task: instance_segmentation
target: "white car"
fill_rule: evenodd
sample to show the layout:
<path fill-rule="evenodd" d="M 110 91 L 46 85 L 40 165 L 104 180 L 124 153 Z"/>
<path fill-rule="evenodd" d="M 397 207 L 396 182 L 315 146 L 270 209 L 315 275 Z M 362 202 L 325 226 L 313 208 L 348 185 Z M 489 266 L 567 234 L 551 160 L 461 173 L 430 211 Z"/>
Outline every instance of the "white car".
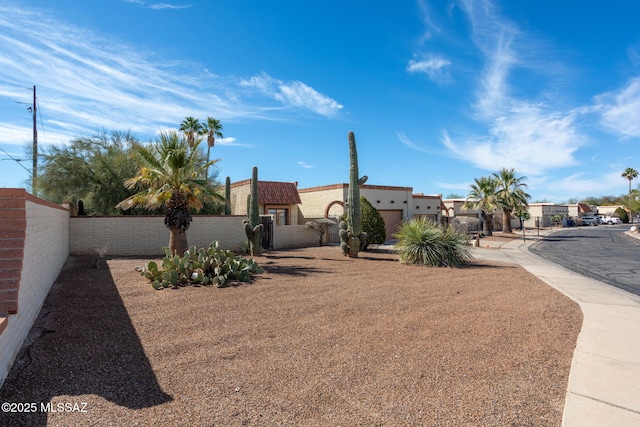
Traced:
<path fill-rule="evenodd" d="M 613 225 L 614 224 L 622 224 L 622 222 L 620 218 L 616 217 L 601 215 L 599 215 L 599 220 L 601 224 Z"/>

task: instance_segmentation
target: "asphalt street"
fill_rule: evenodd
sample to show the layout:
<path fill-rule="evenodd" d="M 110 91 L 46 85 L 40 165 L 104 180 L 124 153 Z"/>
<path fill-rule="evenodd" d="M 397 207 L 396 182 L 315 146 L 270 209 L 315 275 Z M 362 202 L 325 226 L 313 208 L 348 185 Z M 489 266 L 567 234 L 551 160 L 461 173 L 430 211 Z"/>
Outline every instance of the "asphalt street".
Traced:
<path fill-rule="evenodd" d="M 540 256 L 582 275 L 598 280 L 640 296 L 640 241 L 623 233 L 629 229 L 631 225 L 623 225 L 569 228 L 558 231 L 537 242 L 530 247 L 531 251 Z"/>

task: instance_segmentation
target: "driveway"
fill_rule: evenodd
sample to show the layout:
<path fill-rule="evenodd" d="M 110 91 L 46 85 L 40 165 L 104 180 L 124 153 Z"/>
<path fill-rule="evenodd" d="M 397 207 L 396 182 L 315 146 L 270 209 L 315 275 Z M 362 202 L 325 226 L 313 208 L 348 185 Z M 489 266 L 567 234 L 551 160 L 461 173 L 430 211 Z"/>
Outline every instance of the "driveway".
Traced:
<path fill-rule="evenodd" d="M 566 229 L 554 233 L 531 246 L 530 250 L 538 255 L 550 260 L 582 275 L 593 278 L 640 296 L 640 240 L 633 238 L 623 233 L 631 227 L 626 224 L 612 226 L 582 227 Z"/>

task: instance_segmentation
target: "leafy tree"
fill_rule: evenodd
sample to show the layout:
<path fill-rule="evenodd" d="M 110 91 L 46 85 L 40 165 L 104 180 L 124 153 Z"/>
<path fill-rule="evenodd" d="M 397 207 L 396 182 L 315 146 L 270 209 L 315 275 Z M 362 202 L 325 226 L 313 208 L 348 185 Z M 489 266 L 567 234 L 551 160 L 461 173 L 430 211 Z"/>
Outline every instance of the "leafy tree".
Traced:
<path fill-rule="evenodd" d="M 511 214 L 515 209 L 528 207 L 528 200 L 532 197 L 523 190 L 528 186 L 524 183 L 525 177 L 517 177 L 514 168 L 509 169 L 503 168 L 493 175 L 497 185 L 496 192 L 499 207 L 503 209 L 503 232 L 508 233 L 512 233 L 511 222 Z"/>
<path fill-rule="evenodd" d="M 629 181 L 629 194 L 631 194 L 631 188 L 632 180 L 638 177 L 638 171 L 633 168 L 629 167 L 625 169 L 625 170 L 621 175 L 621 176 Z"/>
<path fill-rule="evenodd" d="M 39 172 L 38 191 L 42 197 L 55 203 L 61 203 L 66 200 L 75 203 L 79 200 L 83 200 L 86 212 L 102 215 L 120 214 L 123 212 L 115 207 L 120 201 L 134 193 L 124 186 L 124 181 L 134 176 L 141 165 L 134 154 L 134 148 L 140 142 L 128 132 L 108 131 L 103 130 L 90 137 L 78 137 L 66 145 L 49 147 L 44 153 Z"/>
<path fill-rule="evenodd" d="M 305 228 L 311 229 L 315 231 L 319 234 L 319 246 L 322 246 L 324 242 L 324 237 L 327 232 L 332 228 L 338 226 L 337 222 L 331 219 L 327 218 L 320 218 L 318 219 L 309 221 L 305 224 Z"/>
<path fill-rule="evenodd" d="M 484 225 L 484 231 L 486 235 L 492 236 L 492 223 L 494 210 L 498 208 L 499 202 L 497 194 L 498 183 L 494 176 L 488 177 L 474 178 L 474 183 L 470 185 L 470 190 L 467 198 L 463 206 L 466 209 L 480 209 Z"/>
<path fill-rule="evenodd" d="M 215 164 L 217 160 L 204 163 L 198 161 L 198 146 L 202 140 L 196 140 L 191 148 L 186 138 L 180 138 L 176 132 L 161 133 L 159 140 L 150 149 L 140 145 L 135 146 L 143 165 L 137 175 L 125 182 L 126 188 L 140 191 L 121 201 L 117 206 L 125 210 L 138 206 L 151 209 L 165 208 L 165 224 L 170 231 L 169 249 L 182 255 L 188 248 L 186 233 L 192 220 L 189 208 L 199 211 L 203 206 L 203 200 L 225 200 L 207 181 L 200 178 L 206 168 Z"/>
<path fill-rule="evenodd" d="M 628 223 L 629 221 L 629 217 L 626 211 L 626 210 L 623 209 L 619 207 L 615 210 L 615 214 L 619 216 L 619 217 L 623 223 Z"/>
<path fill-rule="evenodd" d="M 447 199 L 461 199 L 465 197 L 461 195 L 456 193 L 450 193 L 444 198 Z"/>
<path fill-rule="evenodd" d="M 361 196 L 361 213 L 362 231 L 367 233 L 367 239 L 365 249 L 366 250 L 370 244 L 383 244 L 386 240 L 386 232 L 385 223 L 383 218 L 378 211 L 365 197 Z"/>
<path fill-rule="evenodd" d="M 515 208 L 513 212 L 518 218 L 520 222 L 520 228 L 524 230 L 524 225 L 523 220 L 529 220 L 531 217 L 529 210 L 528 212 L 528 207 L 523 205 Z"/>

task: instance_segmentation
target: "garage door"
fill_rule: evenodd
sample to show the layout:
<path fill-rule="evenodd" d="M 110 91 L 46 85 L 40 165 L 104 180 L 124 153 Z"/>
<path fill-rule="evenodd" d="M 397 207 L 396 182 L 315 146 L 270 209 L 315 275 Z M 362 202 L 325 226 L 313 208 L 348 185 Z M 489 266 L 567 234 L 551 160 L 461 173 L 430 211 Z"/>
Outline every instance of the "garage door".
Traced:
<path fill-rule="evenodd" d="M 403 210 L 379 210 L 380 215 L 382 216 L 385 222 L 386 234 L 387 240 L 393 239 L 393 235 L 397 232 L 397 227 L 402 223 L 402 218 Z"/>

